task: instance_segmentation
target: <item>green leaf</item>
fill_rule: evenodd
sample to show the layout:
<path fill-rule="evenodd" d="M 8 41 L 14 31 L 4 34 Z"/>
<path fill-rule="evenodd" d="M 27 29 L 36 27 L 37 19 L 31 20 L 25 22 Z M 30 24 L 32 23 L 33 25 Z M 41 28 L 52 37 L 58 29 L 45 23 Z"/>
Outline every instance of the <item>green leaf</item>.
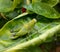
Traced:
<path fill-rule="evenodd" d="M 59 3 L 59 0 L 32 0 L 32 4 L 33 3 L 39 2 L 38 3 L 40 2 L 45 3 L 50 6 L 53 7 Z"/>
<path fill-rule="evenodd" d="M 60 20 L 53 20 L 53 21 L 49 19 L 47 19 L 41 16 L 37 16 L 37 18 L 35 14 L 34 18 L 35 16 L 37 20 L 38 21 L 32 30 L 31 33 L 30 33 L 26 36 L 18 38 L 19 39 L 13 40 L 12 41 L 11 36 L 13 33 L 17 33 L 17 31 L 19 31 L 25 23 L 27 23 L 33 18 L 30 16 L 26 16 L 22 18 L 17 19 L 19 18 L 17 17 L 14 19 L 6 23 L 3 27 L 3 28 L 0 29 L 0 52 L 4 52 L 4 51 L 9 49 L 17 45 L 28 41 L 33 39 L 34 38 L 38 37 L 41 33 L 42 34 L 51 28 L 55 27 L 56 25 L 60 24 Z M 16 50 L 16 52 L 19 50 L 20 49 Z M 49 39 L 46 40 L 49 41 Z M 52 38 L 51 37 L 51 39 L 52 39 Z M 30 50 L 29 49 L 29 51 L 30 51 Z"/>
<path fill-rule="evenodd" d="M 52 7 L 53 7 L 59 3 L 59 0 L 43 0 L 41 1 L 48 4 Z"/>
<path fill-rule="evenodd" d="M 12 5 L 11 10 L 14 10 L 17 6 L 19 4 L 23 1 L 21 0 L 13 0 L 13 4 Z"/>
<path fill-rule="evenodd" d="M 0 0 L 0 12 L 6 12 L 13 11 L 16 7 L 21 1 L 19 0 L 12 0 L 14 1 L 10 0 Z"/>
<path fill-rule="evenodd" d="M 41 15 L 45 17 L 54 19 L 59 18 L 60 18 L 60 16 L 58 12 L 56 10 L 45 3 L 34 3 L 36 4 L 32 4 L 24 6 L 26 9 L 31 11 L 39 15 Z"/>

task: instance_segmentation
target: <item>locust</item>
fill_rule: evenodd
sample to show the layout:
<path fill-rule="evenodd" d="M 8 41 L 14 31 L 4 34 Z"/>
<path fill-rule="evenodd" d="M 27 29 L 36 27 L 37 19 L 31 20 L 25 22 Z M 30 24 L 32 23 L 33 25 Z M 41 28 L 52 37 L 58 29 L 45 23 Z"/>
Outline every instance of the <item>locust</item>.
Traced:
<path fill-rule="evenodd" d="M 37 21 L 36 19 L 32 19 L 31 21 L 26 24 L 24 24 L 22 28 L 16 33 L 15 32 L 11 38 L 13 39 L 16 39 L 17 38 L 25 35 L 31 31 L 31 30 L 34 26 Z"/>

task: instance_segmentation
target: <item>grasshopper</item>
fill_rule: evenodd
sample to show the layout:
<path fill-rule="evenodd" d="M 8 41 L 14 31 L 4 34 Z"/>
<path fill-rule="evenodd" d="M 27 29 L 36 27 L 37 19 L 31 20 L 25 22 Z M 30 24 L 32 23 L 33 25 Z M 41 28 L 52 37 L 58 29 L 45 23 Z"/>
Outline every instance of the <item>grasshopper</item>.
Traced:
<path fill-rule="evenodd" d="M 36 19 L 32 19 L 31 21 L 26 24 L 24 24 L 22 28 L 10 38 L 15 39 L 17 38 L 25 35 L 31 31 L 31 30 L 34 26 L 37 21 Z"/>

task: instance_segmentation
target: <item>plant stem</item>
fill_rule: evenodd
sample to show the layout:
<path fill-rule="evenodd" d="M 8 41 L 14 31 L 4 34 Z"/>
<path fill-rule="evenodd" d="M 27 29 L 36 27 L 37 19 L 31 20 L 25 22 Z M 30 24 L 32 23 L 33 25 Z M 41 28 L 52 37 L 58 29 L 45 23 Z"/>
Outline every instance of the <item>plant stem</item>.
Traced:
<path fill-rule="evenodd" d="M 0 14 L 4 19 L 8 19 L 3 15 L 5 14 L 1 13 Z"/>
<path fill-rule="evenodd" d="M 5 51 L 3 52 L 16 52 L 18 50 L 25 49 L 31 46 L 34 46 L 39 45 L 47 40 L 47 38 L 52 38 L 50 37 L 54 36 L 54 34 L 58 32 L 60 29 L 60 25 L 56 25 L 58 26 L 51 28 L 51 29 L 46 31 L 46 32 L 42 34 L 38 37 L 28 41 L 17 45 L 9 49 L 8 49 Z"/>
<path fill-rule="evenodd" d="M 26 13 L 23 13 L 19 15 L 15 18 L 13 19 L 16 19 L 22 17 L 29 14 L 27 13 L 29 12 L 24 12 Z"/>

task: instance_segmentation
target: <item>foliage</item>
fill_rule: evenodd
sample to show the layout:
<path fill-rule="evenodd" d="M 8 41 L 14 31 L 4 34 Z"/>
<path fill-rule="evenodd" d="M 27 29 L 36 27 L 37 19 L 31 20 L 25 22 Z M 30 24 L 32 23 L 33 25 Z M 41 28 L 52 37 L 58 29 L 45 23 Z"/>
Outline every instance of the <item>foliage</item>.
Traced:
<path fill-rule="evenodd" d="M 0 52 L 40 52 L 45 51 L 43 52 L 48 52 L 50 51 L 52 46 L 51 43 L 56 41 L 60 41 L 60 39 L 57 39 L 57 37 L 60 37 L 60 12 L 59 12 L 60 10 L 58 6 L 59 6 L 58 3 L 59 3 L 60 5 L 59 0 L 31 0 L 33 1 L 29 0 L 30 1 L 32 1 L 27 5 L 27 2 L 26 1 L 18 0 L 12 0 L 14 1 L 10 0 L 5 1 L 7 0 L 0 0 L 0 12 L 3 13 L 6 18 L 6 19 L 1 18 L 4 16 L 0 15 L 0 28 L 1 26 L 0 31 Z M 30 33 L 29 30 L 27 30 L 25 29 L 24 25 L 29 24 L 29 26 L 31 25 L 31 23 L 27 23 L 33 19 L 36 19 L 37 20 L 36 24 L 32 27 L 29 27 L 32 28 L 31 29 Z M 23 32 L 25 32 L 25 33 L 22 33 L 20 32 L 20 34 L 22 34 L 24 35 L 20 37 L 20 36 L 16 39 L 12 39 L 11 37 L 16 35 L 21 29 L 24 29 L 25 31 L 22 31 Z M 24 13 L 21 12 L 22 8 L 25 8 L 26 10 L 26 12 Z M 42 51 L 41 44 L 46 46 L 45 47 Z M 28 26 L 27 29 L 29 29 L 29 28 Z M 28 32 L 26 33 L 26 30 Z M 24 3 L 25 1 L 26 3 Z"/>

